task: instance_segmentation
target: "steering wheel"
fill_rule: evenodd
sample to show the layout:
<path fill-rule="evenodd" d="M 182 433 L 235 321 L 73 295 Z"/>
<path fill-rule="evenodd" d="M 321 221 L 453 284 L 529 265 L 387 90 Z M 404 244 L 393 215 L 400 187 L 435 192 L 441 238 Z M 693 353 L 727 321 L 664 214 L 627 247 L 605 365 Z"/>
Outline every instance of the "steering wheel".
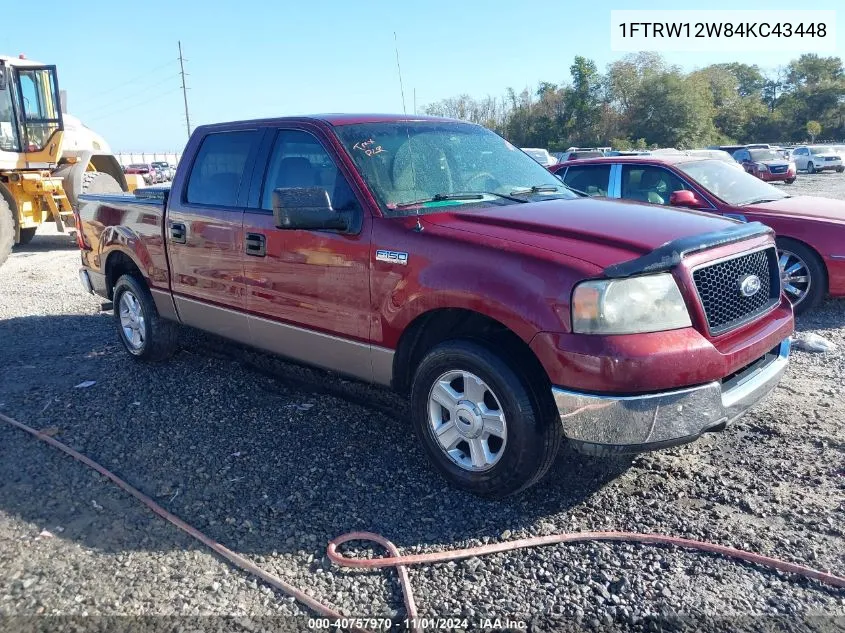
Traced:
<path fill-rule="evenodd" d="M 500 183 L 491 173 L 487 172 L 480 172 L 471 176 L 465 183 L 467 189 L 471 190 L 474 188 L 470 185 L 477 180 L 485 179 L 499 185 Z M 488 189 L 495 190 L 496 186 L 492 187 L 484 186 L 483 189 Z"/>

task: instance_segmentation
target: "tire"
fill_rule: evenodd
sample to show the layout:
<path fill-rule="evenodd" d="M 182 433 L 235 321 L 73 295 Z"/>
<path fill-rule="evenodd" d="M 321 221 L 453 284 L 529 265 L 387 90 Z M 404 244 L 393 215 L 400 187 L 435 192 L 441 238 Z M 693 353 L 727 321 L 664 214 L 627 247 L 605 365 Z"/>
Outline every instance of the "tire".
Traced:
<path fill-rule="evenodd" d="M 14 244 L 15 234 L 15 223 L 11 208 L 8 203 L 2 195 L 0 195 L 0 266 L 4 263 L 10 254 Z"/>
<path fill-rule="evenodd" d="M 115 178 L 106 172 L 84 172 L 79 194 L 119 193 L 123 193 L 121 186 Z"/>
<path fill-rule="evenodd" d="M 791 178 L 784 181 L 786 182 L 784 183 L 792 185 L 796 180 L 796 178 Z"/>
<path fill-rule="evenodd" d="M 157 311 L 151 295 L 144 282 L 129 274 L 120 277 L 115 286 L 113 295 L 114 315 L 118 336 L 125 349 L 136 359 L 147 361 L 160 361 L 168 358 L 176 351 L 178 330 L 176 324 L 161 318 Z M 139 335 L 130 337 L 124 324 L 129 322 L 133 323 L 131 329 Z"/>
<path fill-rule="evenodd" d="M 482 497 L 498 499 L 520 492 L 540 480 L 553 463 L 563 437 L 562 428 L 550 393 L 533 395 L 528 379 L 515 372 L 498 354 L 475 342 L 456 340 L 438 344 L 423 359 L 416 370 L 411 391 L 412 414 L 415 431 L 429 459 L 440 473 L 454 486 Z M 490 434 L 478 415 L 481 409 L 468 406 L 468 401 L 478 402 L 478 393 L 483 393 L 481 400 L 491 420 L 501 414 L 505 418 L 500 424 L 505 433 Z M 437 389 L 440 394 L 456 394 L 452 412 L 431 400 L 436 386 L 448 384 L 452 391 Z M 474 446 L 486 447 L 486 451 L 476 450 L 488 462 L 479 467 L 472 463 L 470 441 L 466 437 L 473 437 Z M 450 433 L 450 439 L 438 440 L 437 426 Z M 441 441 L 450 442 L 451 452 L 441 446 Z M 442 400 L 453 396 L 437 395 Z"/>
<path fill-rule="evenodd" d="M 807 168 L 807 174 L 812 174 L 816 172 L 815 167 L 813 162 L 812 161 L 808 161 Z"/>
<path fill-rule="evenodd" d="M 841 173 L 845 172 L 845 167 L 839 166 L 841 167 L 837 167 L 836 170 L 837 173 Z"/>
<path fill-rule="evenodd" d="M 801 315 L 815 307 L 823 300 L 827 290 L 827 276 L 825 267 L 821 259 L 815 251 L 803 243 L 787 238 L 778 238 L 777 243 L 784 282 L 784 291 L 792 303 L 794 314 Z M 809 279 L 809 285 L 804 293 L 797 302 L 789 287 L 804 290 L 804 284 L 795 283 L 789 285 L 783 274 L 783 266 L 786 257 L 787 268 L 791 268 L 797 264 L 802 263 Z M 801 270 L 797 270 L 794 275 L 805 276 Z"/>
<path fill-rule="evenodd" d="M 30 243 L 36 234 L 37 230 L 37 227 L 21 228 L 20 231 L 20 238 L 18 243 L 21 245 L 25 245 Z"/>

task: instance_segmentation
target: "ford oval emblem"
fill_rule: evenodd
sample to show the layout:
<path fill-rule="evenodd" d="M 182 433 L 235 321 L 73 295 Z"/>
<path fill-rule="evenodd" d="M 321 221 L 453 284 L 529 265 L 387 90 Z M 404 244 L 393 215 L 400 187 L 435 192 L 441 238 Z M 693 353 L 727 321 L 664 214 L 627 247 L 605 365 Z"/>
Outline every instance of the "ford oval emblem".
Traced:
<path fill-rule="evenodd" d="M 757 294 L 761 287 L 761 279 L 756 275 L 752 274 L 742 278 L 739 284 L 740 292 L 744 297 L 751 297 Z"/>

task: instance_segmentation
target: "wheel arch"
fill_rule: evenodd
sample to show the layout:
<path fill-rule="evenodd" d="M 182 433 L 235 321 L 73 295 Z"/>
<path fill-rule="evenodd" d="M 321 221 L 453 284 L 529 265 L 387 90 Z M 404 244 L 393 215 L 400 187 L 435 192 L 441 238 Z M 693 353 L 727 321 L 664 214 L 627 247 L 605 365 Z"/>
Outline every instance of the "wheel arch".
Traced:
<path fill-rule="evenodd" d="M 787 235 L 780 234 L 775 238 L 778 245 L 781 241 L 794 242 L 807 249 L 815 255 L 821 266 L 824 276 L 824 289 L 826 293 L 829 292 L 830 284 L 829 280 L 830 274 L 827 263 L 821 253 L 815 248 L 807 242 L 799 238 Z"/>
<path fill-rule="evenodd" d="M 416 369 L 426 353 L 437 345 L 448 340 L 461 339 L 475 341 L 502 355 L 518 368 L 518 372 L 528 379 L 528 386 L 532 391 L 546 387 L 549 394 L 551 386 L 548 376 L 540 361 L 524 340 L 504 323 L 482 313 L 466 308 L 442 307 L 429 310 L 416 316 L 402 332 L 393 358 L 393 388 L 405 396 L 409 393 Z"/>
<path fill-rule="evenodd" d="M 119 249 L 115 249 L 106 255 L 103 271 L 106 277 L 106 286 L 108 298 L 113 299 L 115 285 L 121 276 L 128 274 L 138 277 L 139 281 L 147 283 L 141 267 L 135 259 L 125 251 Z"/>

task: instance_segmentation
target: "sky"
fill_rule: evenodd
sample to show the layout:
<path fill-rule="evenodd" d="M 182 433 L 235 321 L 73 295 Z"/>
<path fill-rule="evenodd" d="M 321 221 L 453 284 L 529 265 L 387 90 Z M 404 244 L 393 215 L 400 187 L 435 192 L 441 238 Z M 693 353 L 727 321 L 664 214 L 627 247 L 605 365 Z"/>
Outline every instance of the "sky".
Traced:
<path fill-rule="evenodd" d="M 34 35 L 31 28 L 4 28 L 0 53 L 57 65 L 60 87 L 68 93 L 68 111 L 105 137 L 115 151 L 181 151 L 187 137 L 176 42 L 183 42 L 191 126 L 221 121 L 325 112 L 403 112 L 394 40 L 397 36 L 407 112 L 434 101 L 464 93 L 477 97 L 503 95 L 509 86 L 518 91 L 542 81 L 565 82 L 575 54 L 592 58 L 601 70 L 625 54 L 610 51 L 611 9 L 731 9 L 740 8 L 797 9 L 795 0 L 774 0 L 745 6 L 735 1 L 600 0 L 590 3 L 572 0 L 430 0 L 420 1 L 384 0 L 293 2 L 287 0 L 183 1 L 131 4 L 90 0 L 84 4 L 48 1 L 49 13 L 61 27 Z M 800 55 L 796 52 L 741 53 L 715 51 L 703 53 L 663 53 L 669 62 L 690 70 L 713 63 L 740 61 L 772 69 Z M 5 24 L 30 24 L 33 14 L 28 2 L 5 5 L 2 18 Z M 841 0 L 814 0 L 812 9 L 836 9 L 841 31 L 845 32 L 845 3 Z M 845 57 L 845 35 L 838 34 L 837 54 Z"/>

